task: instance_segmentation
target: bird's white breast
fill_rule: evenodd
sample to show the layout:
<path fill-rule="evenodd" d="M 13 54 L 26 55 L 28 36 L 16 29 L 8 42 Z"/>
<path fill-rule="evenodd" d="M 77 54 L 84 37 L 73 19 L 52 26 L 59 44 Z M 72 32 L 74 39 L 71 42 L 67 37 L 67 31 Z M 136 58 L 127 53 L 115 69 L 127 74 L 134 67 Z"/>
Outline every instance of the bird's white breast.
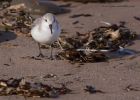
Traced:
<path fill-rule="evenodd" d="M 41 26 L 37 25 L 32 28 L 31 33 L 32 36 L 34 40 L 40 43 L 47 44 L 51 44 L 55 41 L 56 41 L 59 36 L 61 32 L 60 27 L 59 25 L 54 24 L 52 30 L 53 33 L 51 35 L 51 32 L 49 26 L 44 27 L 46 26 Z"/>

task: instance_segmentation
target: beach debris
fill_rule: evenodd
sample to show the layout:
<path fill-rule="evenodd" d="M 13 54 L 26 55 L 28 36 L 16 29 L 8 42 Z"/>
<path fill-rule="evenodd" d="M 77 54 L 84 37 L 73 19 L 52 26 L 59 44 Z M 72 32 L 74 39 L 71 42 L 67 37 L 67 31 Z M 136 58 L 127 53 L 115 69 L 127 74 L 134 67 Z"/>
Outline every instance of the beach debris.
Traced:
<path fill-rule="evenodd" d="M 82 62 L 86 63 L 101 62 L 106 60 L 106 55 L 104 53 L 100 52 L 96 52 L 87 54 L 83 51 L 77 51 L 73 49 L 74 50 L 69 50 L 63 51 L 57 54 L 56 57 L 58 59 L 63 59 L 68 60 L 73 62 L 77 62 L 81 63 Z"/>
<path fill-rule="evenodd" d="M 74 74 L 71 73 L 67 73 L 67 74 L 62 75 L 64 76 L 70 76 Z"/>
<path fill-rule="evenodd" d="M 4 31 L 9 31 L 13 32 L 17 34 L 28 34 L 28 36 L 31 28 L 32 22 L 33 24 L 34 18 L 30 15 L 31 14 L 27 12 L 24 8 L 24 4 L 19 4 L 21 5 L 15 5 L 14 7 L 14 5 L 7 8 L 1 11 L 0 16 L 1 18 L 0 25 Z"/>
<path fill-rule="evenodd" d="M 11 78 L 7 80 L 0 80 L 0 96 L 18 95 L 20 95 L 26 97 L 33 97 L 48 98 L 55 98 L 59 96 L 59 95 L 63 95 L 71 92 L 70 88 L 69 90 L 65 85 L 63 85 L 60 87 L 56 87 L 50 86 L 46 84 L 40 83 L 41 82 L 37 83 L 34 83 L 28 82 L 23 78 L 15 79 L 17 78 Z"/>
<path fill-rule="evenodd" d="M 23 57 L 20 58 L 24 59 L 30 59 L 39 60 L 43 60 L 41 58 L 33 56 L 27 56 Z"/>
<path fill-rule="evenodd" d="M 85 89 L 83 89 L 87 92 L 88 92 L 92 94 L 101 93 L 105 93 L 105 92 L 101 90 L 97 90 L 95 87 L 87 85 Z"/>
<path fill-rule="evenodd" d="M 140 17 L 134 16 L 134 19 L 140 21 Z"/>
<path fill-rule="evenodd" d="M 79 22 L 80 21 L 75 21 L 71 24 L 78 24 Z"/>
<path fill-rule="evenodd" d="M 75 14 L 69 17 L 71 18 L 75 18 L 83 16 L 84 17 L 91 17 L 93 15 L 89 14 Z"/>
<path fill-rule="evenodd" d="M 125 22 L 121 22 L 118 24 L 109 24 L 108 22 L 106 26 L 101 26 L 87 33 L 83 34 L 76 32 L 76 35 L 71 37 L 67 37 L 64 35 L 59 38 L 59 41 L 63 50 L 56 55 L 56 58 L 61 59 L 68 60 L 76 62 L 85 62 L 83 63 L 90 62 L 95 62 L 106 61 L 108 57 L 107 53 L 110 52 L 119 51 L 117 52 L 124 55 L 127 54 L 135 54 L 129 50 L 125 49 L 126 46 L 131 45 L 133 40 L 135 40 L 137 36 L 135 32 L 131 31 L 130 29 L 125 26 Z"/>
<path fill-rule="evenodd" d="M 6 63 L 2 65 L 9 66 L 11 65 Z"/>
<path fill-rule="evenodd" d="M 25 10 L 27 8 L 24 3 L 20 3 L 22 4 L 11 5 L 11 6 L 7 8 L 10 10 L 14 9 L 15 10 Z"/>
<path fill-rule="evenodd" d="M 49 74 L 48 74 L 42 77 L 46 79 L 47 78 L 56 78 L 58 76 L 56 75 L 51 73 Z"/>
<path fill-rule="evenodd" d="M 16 48 L 20 45 L 17 44 L 7 43 L 5 44 L 0 46 L 0 47 L 9 48 Z"/>
<path fill-rule="evenodd" d="M 131 91 L 140 91 L 140 89 L 137 87 L 135 87 L 131 84 L 129 84 L 124 90 L 128 92 Z"/>

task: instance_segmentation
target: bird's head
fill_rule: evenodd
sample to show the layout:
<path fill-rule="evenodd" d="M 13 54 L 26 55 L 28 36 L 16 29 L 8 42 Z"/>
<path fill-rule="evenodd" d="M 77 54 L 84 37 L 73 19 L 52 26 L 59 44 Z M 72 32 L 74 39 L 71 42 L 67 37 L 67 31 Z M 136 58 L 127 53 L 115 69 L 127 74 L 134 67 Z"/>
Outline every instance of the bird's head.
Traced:
<path fill-rule="evenodd" d="M 51 13 L 48 13 L 44 15 L 43 18 L 45 24 L 48 25 L 51 31 L 52 34 L 52 29 L 53 25 L 56 21 L 56 20 L 55 16 Z"/>

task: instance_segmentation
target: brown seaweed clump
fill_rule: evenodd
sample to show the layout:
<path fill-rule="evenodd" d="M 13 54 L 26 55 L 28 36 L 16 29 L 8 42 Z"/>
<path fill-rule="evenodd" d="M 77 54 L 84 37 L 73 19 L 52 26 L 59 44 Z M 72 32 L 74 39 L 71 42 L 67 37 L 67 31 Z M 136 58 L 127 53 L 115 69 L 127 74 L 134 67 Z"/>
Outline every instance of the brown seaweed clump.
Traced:
<path fill-rule="evenodd" d="M 33 97 L 48 98 L 55 98 L 59 96 L 59 95 L 66 94 L 71 92 L 71 90 L 65 87 L 67 86 L 63 85 L 60 87 L 56 87 L 50 86 L 46 84 L 40 83 L 33 83 L 25 81 L 25 79 L 24 78 L 14 79 L 16 78 L 11 78 L 7 80 L 0 80 L 0 96 L 18 95 L 20 95 L 26 97 Z"/>
<path fill-rule="evenodd" d="M 66 37 L 64 36 L 59 39 L 61 46 L 62 49 L 63 47 L 63 51 L 58 54 L 57 57 L 57 58 L 62 59 L 66 59 L 71 61 L 80 62 L 95 62 L 106 61 L 108 57 L 107 58 L 106 52 L 111 52 L 119 50 L 121 48 L 127 47 L 126 46 L 131 44 L 134 39 L 136 39 L 137 36 L 135 32 L 131 31 L 130 29 L 126 27 L 124 22 L 120 22 L 120 24 L 119 25 L 115 24 L 111 24 L 107 26 L 103 26 L 96 28 L 92 31 L 85 34 L 80 34 L 82 33 L 77 32 L 76 36 L 72 37 Z"/>
<path fill-rule="evenodd" d="M 102 50 L 100 49 L 105 49 L 111 51 L 115 51 L 119 49 L 120 47 L 124 47 L 131 44 L 134 39 L 136 39 L 137 36 L 135 32 L 131 31 L 130 29 L 126 27 L 124 22 L 120 22 L 120 24 L 119 25 L 115 24 L 114 24 L 107 26 L 102 26 L 98 28 L 94 29 L 94 32 L 92 32 L 92 36 L 91 40 L 87 43 L 87 45 L 90 49 L 94 48 L 95 49 Z"/>
<path fill-rule="evenodd" d="M 33 18 L 33 17 L 21 7 L 24 5 L 18 5 L 18 7 L 16 6 L 17 7 L 13 7 L 11 6 L 6 9 L 2 10 L 0 14 L 1 21 L 0 22 L 0 26 L 1 26 L 3 30 L 7 31 L 11 31 L 16 33 L 17 34 L 22 34 L 20 33 L 27 34 L 29 33 L 31 28 L 31 24 L 32 24 L 34 19 Z"/>
<path fill-rule="evenodd" d="M 71 50 L 66 50 L 57 54 L 56 57 L 60 59 L 65 59 L 73 62 L 86 63 L 90 63 L 99 62 L 106 61 L 107 57 L 104 53 L 100 52 L 95 52 L 86 54 L 85 51 L 77 51 L 73 49 Z"/>

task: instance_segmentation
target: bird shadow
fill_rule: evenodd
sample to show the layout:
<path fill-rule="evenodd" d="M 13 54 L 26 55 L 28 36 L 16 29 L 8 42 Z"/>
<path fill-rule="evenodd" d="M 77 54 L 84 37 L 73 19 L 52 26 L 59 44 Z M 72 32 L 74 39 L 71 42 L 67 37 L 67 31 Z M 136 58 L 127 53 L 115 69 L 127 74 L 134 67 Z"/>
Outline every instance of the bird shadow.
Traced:
<path fill-rule="evenodd" d="M 12 0 L 12 5 L 15 5 L 23 3 L 31 14 L 36 15 L 42 15 L 48 13 L 60 14 L 69 13 L 70 11 L 68 8 L 64 7 L 59 7 L 59 5 L 54 2 L 52 1 L 54 0 Z"/>
<path fill-rule="evenodd" d="M 52 3 L 54 2 L 49 2 L 44 0 L 40 0 L 39 3 L 41 6 L 47 6 L 48 8 L 48 12 L 51 13 L 58 14 L 62 14 L 71 12 L 71 11 L 68 7 L 68 6 L 65 6 L 60 5 L 60 6 L 56 4 Z M 69 8 L 70 6 L 69 4 Z"/>
<path fill-rule="evenodd" d="M 7 31 L 0 31 L 0 43 L 12 40 L 16 39 L 17 35 L 13 32 Z"/>

